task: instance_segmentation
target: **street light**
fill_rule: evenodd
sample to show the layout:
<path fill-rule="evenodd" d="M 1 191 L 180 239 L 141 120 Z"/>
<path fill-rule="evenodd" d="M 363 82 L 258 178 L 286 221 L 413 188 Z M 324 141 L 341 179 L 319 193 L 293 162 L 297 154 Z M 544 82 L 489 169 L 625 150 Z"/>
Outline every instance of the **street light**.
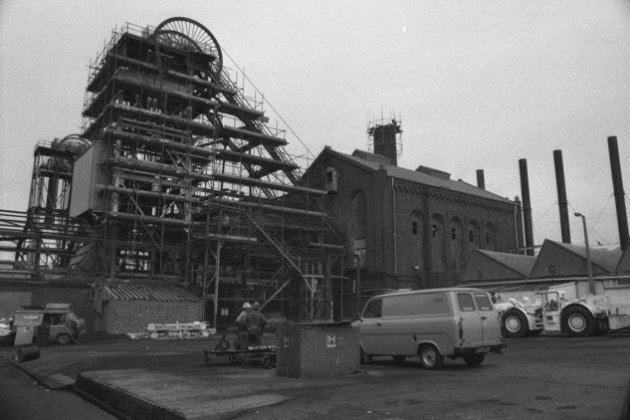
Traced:
<path fill-rule="evenodd" d="M 587 273 L 589 285 L 589 291 L 591 294 L 595 294 L 595 291 L 593 275 L 591 259 L 586 222 L 586 219 L 584 215 L 578 212 L 575 212 L 574 215 L 582 219 L 584 235 L 585 247 L 586 251 L 587 267 Z"/>

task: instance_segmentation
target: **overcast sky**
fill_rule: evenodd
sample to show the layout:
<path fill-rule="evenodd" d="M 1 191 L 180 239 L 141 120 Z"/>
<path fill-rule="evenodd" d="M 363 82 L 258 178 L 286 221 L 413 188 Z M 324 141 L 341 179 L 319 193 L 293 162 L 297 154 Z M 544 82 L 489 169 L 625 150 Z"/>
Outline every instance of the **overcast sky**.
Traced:
<path fill-rule="evenodd" d="M 326 145 L 345 153 L 367 148 L 367 126 L 370 118 L 395 115 L 402 119 L 403 149 L 399 165 L 413 170 L 420 164 L 449 172 L 453 178 L 476 184 L 476 169 L 484 169 L 486 189 L 505 197 L 521 196 L 518 159 L 527 158 L 535 244 L 561 239 L 552 150 L 563 151 L 569 211 L 586 214 L 591 244 L 619 244 L 607 142 L 607 136 L 618 136 L 624 186 L 630 187 L 630 0 L 340 1 L 116 1 L 57 1 L 1 0 L 0 5 L 0 143 L 0 208 L 26 211 L 33 161 L 35 143 L 79 132 L 89 62 L 100 52 L 115 26 L 130 23 L 155 26 L 171 16 L 186 16 L 204 24 L 315 155 Z M 571 216 L 572 242 L 583 244 L 581 220 Z M 301 145 L 293 140 L 289 151 L 299 154 Z"/>

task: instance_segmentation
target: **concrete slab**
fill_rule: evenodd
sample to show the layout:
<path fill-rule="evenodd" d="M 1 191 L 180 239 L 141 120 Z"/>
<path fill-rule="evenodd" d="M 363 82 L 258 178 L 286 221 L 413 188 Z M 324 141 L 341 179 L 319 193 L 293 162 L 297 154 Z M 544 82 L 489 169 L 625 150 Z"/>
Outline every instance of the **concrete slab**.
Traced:
<path fill-rule="evenodd" d="M 217 419 L 231 417 L 240 413 L 288 401 L 288 397 L 273 393 L 261 393 L 259 388 L 252 386 L 248 380 L 227 384 L 223 382 L 214 385 L 206 380 L 179 375 L 172 373 L 156 372 L 139 369 L 82 372 L 77 376 L 76 392 L 101 405 L 109 407 L 117 412 L 121 412 L 135 419 L 153 419 L 160 420 L 183 419 Z"/>
<path fill-rule="evenodd" d="M 51 390 L 58 390 L 72 388 L 75 383 L 74 379 L 63 374 L 57 373 L 48 375 L 44 374 L 45 375 L 38 374 L 29 368 L 28 364 L 22 362 L 18 362 L 14 360 L 10 360 L 11 364 L 25 372 L 40 384 Z"/>
<path fill-rule="evenodd" d="M 63 374 L 54 374 L 47 377 L 43 380 L 45 386 L 50 389 L 56 390 L 70 388 L 74 386 L 75 380 Z"/>

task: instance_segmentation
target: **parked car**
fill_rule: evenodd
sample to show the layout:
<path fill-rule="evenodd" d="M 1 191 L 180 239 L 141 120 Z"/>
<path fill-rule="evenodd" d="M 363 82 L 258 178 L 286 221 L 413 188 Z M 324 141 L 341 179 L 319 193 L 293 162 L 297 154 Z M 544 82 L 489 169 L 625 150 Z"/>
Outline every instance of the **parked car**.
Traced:
<path fill-rule="evenodd" d="M 480 289 L 468 288 L 444 288 L 413 291 L 403 291 L 377 295 L 368 300 L 356 325 L 359 330 L 361 363 L 369 362 L 374 356 L 389 356 L 400 363 L 407 358 L 418 356 L 423 367 L 430 369 L 439 369 L 442 365 L 444 358 L 456 359 L 461 357 L 468 365 L 480 365 L 490 351 L 498 353 L 506 346 L 502 338 L 500 320 L 498 312 L 494 307 L 489 293 Z"/>

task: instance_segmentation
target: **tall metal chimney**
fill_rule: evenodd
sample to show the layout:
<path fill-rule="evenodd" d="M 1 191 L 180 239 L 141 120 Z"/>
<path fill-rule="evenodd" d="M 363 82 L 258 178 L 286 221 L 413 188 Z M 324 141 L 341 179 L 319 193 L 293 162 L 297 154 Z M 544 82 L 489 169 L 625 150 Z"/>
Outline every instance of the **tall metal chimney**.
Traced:
<path fill-rule="evenodd" d="M 612 178 L 615 200 L 618 225 L 619 237 L 621 249 L 625 251 L 629 244 L 630 240 L 629 236 L 627 215 L 626 211 L 622 177 L 620 163 L 617 139 L 615 136 L 610 136 L 608 139 L 609 154 L 611 166 Z"/>
<path fill-rule="evenodd" d="M 564 174 L 562 154 L 562 150 L 553 150 L 555 169 L 557 190 L 558 194 L 558 202 L 559 206 L 560 222 L 562 241 L 564 243 L 571 244 L 571 239 L 568 209 L 568 204 L 566 194 L 565 178 Z"/>
<path fill-rule="evenodd" d="M 524 230 L 525 232 L 525 245 L 527 249 L 526 254 L 532 256 L 534 255 L 533 242 L 533 233 L 531 209 L 528 178 L 527 163 L 526 159 L 519 159 L 519 166 L 521 182 L 521 188 L 523 203 Z"/>
<path fill-rule="evenodd" d="M 524 246 L 523 229 L 523 219 L 521 202 L 518 196 L 515 196 L 514 200 L 516 209 L 515 210 L 515 218 L 516 240 L 517 248 L 521 250 Z"/>
<path fill-rule="evenodd" d="M 484 189 L 485 191 L 485 180 L 484 173 L 483 169 L 479 169 L 476 171 L 477 179 L 477 185 L 480 189 Z"/>

